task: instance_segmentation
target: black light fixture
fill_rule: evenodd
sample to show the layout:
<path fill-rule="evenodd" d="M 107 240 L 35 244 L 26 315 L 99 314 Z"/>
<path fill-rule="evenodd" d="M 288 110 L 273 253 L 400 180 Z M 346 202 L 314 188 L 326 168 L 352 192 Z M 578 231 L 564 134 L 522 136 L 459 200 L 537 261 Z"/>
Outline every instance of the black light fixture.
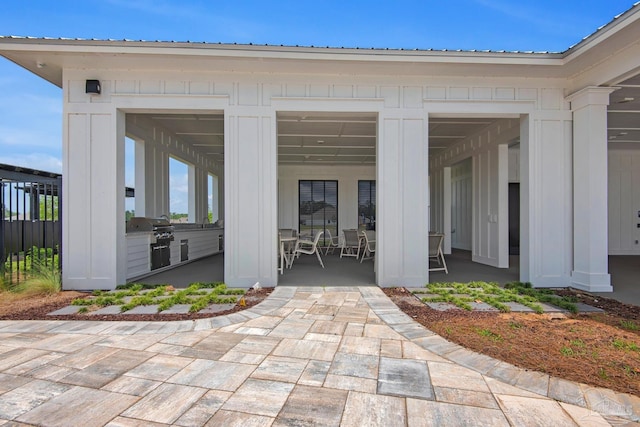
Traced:
<path fill-rule="evenodd" d="M 86 80 L 86 93 L 91 94 L 100 94 L 101 92 L 101 88 L 100 81 L 98 80 Z"/>

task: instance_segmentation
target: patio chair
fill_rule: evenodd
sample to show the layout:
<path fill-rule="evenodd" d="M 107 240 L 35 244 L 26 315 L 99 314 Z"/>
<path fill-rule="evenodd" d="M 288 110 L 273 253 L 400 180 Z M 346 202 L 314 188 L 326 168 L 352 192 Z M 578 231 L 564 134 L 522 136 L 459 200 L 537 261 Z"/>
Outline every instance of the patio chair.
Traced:
<path fill-rule="evenodd" d="M 448 275 L 448 271 L 442 250 L 442 245 L 444 238 L 444 234 L 429 234 L 429 240 L 428 238 L 429 248 L 429 253 L 428 257 L 429 267 L 428 271 L 444 271 Z M 438 263 L 438 267 L 431 267 L 431 262 L 434 261 Z"/>
<path fill-rule="evenodd" d="M 315 236 L 313 241 L 301 239 L 297 240 L 294 255 L 291 261 L 291 267 L 293 264 L 294 260 L 298 258 L 301 254 L 305 254 L 310 255 L 316 254 L 322 268 L 324 268 L 324 266 L 320 253 L 318 246 L 318 242 L 324 233 L 324 231 L 318 231 Z"/>
<path fill-rule="evenodd" d="M 325 242 L 327 242 L 327 245 L 325 249 L 325 255 L 328 255 L 329 251 L 333 254 L 335 249 L 336 248 L 340 246 L 340 236 L 332 236 L 330 230 L 326 229 L 325 232 Z"/>
<path fill-rule="evenodd" d="M 374 258 L 375 254 L 376 246 L 376 239 L 375 241 L 376 236 L 374 230 L 367 230 L 362 232 L 365 240 L 365 245 L 363 255 L 360 262 L 361 262 L 365 259 L 370 259 Z"/>
<path fill-rule="evenodd" d="M 354 257 L 359 258 L 360 244 L 360 240 L 358 236 L 358 231 L 355 229 L 344 229 L 343 232 L 344 240 L 341 249 L 340 258 L 344 257 Z"/>

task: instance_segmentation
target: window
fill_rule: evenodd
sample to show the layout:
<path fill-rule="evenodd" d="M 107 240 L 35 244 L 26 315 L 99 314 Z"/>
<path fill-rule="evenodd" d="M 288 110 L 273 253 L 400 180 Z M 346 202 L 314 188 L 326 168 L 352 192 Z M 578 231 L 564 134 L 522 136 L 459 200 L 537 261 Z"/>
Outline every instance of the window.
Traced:
<path fill-rule="evenodd" d="M 375 230 L 376 214 L 376 180 L 362 180 L 358 182 L 358 224 L 360 230 Z"/>
<path fill-rule="evenodd" d="M 305 234 L 314 236 L 319 231 L 329 231 L 333 237 L 338 235 L 338 181 L 319 181 L 301 180 L 299 183 L 299 232 L 303 235 Z M 320 242 L 324 245 L 324 240 L 329 237 L 325 235 Z"/>

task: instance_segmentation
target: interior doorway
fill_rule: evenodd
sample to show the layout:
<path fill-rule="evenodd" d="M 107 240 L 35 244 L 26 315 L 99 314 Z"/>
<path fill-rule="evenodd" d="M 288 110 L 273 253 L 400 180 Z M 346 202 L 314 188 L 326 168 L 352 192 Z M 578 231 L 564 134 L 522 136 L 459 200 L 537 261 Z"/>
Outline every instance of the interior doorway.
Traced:
<path fill-rule="evenodd" d="M 509 183 L 508 205 L 509 243 L 509 255 L 520 255 L 520 183 Z"/>

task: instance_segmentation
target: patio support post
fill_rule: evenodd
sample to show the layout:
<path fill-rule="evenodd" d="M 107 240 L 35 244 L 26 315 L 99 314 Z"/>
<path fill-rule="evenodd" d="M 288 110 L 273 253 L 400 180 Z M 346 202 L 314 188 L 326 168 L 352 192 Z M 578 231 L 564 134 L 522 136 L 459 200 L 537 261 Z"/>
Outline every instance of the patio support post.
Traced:
<path fill-rule="evenodd" d="M 378 210 L 376 254 L 377 258 L 377 280 L 379 286 L 424 286 L 428 281 L 428 237 L 429 223 L 428 178 L 429 174 L 428 155 L 428 118 L 419 111 L 404 112 L 386 115 L 382 114 L 379 120 L 379 140 L 377 150 L 377 174 Z"/>
<path fill-rule="evenodd" d="M 109 105 L 89 104 L 88 95 L 86 104 L 78 103 L 72 106 L 65 100 L 63 135 L 63 195 L 64 205 L 62 222 L 63 238 L 63 286 L 64 290 L 113 289 L 126 279 L 126 255 L 124 201 L 125 195 L 124 174 L 125 116 L 123 112 L 111 109 Z"/>
<path fill-rule="evenodd" d="M 258 282 L 263 286 L 275 286 L 277 282 L 277 211 L 277 145 L 275 112 L 269 108 L 253 106 L 236 106 L 225 111 L 224 181 L 225 185 L 225 282 L 230 286 L 248 287 Z"/>
<path fill-rule="evenodd" d="M 608 292 L 613 290 L 608 272 L 608 208 L 607 187 L 608 183 L 607 166 L 607 106 L 609 102 L 609 95 L 617 88 L 603 87 L 588 87 L 570 95 L 567 99 L 571 104 L 573 115 L 573 165 L 574 251 L 573 270 L 571 274 L 571 286 L 591 292 Z"/>
<path fill-rule="evenodd" d="M 443 170 L 444 180 L 443 203 L 443 229 L 444 237 L 443 248 L 444 254 L 451 254 L 452 248 L 451 223 L 452 199 L 451 190 L 452 192 L 451 179 L 451 167 L 444 167 Z"/>

